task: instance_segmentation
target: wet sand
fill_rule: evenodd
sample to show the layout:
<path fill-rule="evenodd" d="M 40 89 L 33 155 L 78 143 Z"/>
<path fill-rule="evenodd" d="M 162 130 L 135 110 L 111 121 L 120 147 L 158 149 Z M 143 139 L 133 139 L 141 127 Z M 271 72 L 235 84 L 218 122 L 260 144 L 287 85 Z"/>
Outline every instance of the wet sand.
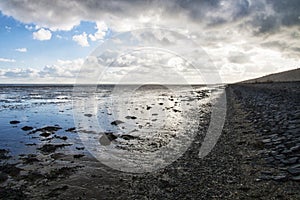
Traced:
<path fill-rule="evenodd" d="M 89 154 L 80 142 L 74 144 L 72 134 L 76 135 L 76 130 L 72 127 L 62 127 L 62 124 L 35 127 L 31 130 L 26 129 L 29 136 L 38 137 L 36 141 L 44 140 L 45 144 L 39 145 L 27 141 L 26 146 L 38 148 L 37 152 L 19 154 L 18 160 L 14 160 L 14 154 L 4 148 L 0 152 L 1 165 L 0 170 L 0 198 L 5 199 L 298 199 L 300 195 L 299 173 L 300 167 L 300 148 L 299 121 L 300 117 L 299 92 L 300 83 L 276 83 L 271 84 L 228 85 L 227 90 L 227 115 L 224 129 L 215 147 L 203 160 L 197 157 L 209 123 L 210 117 L 209 103 L 198 115 L 199 119 L 199 126 L 197 132 L 188 150 L 175 161 L 166 167 L 153 172 L 139 174 L 127 173 L 114 170 L 104 165 Z M 20 129 L 26 126 L 18 126 L 18 119 L 11 119 L 10 126 L 16 126 Z M 50 138 L 56 142 L 46 142 Z M 68 147 L 73 149 L 67 151 Z"/>

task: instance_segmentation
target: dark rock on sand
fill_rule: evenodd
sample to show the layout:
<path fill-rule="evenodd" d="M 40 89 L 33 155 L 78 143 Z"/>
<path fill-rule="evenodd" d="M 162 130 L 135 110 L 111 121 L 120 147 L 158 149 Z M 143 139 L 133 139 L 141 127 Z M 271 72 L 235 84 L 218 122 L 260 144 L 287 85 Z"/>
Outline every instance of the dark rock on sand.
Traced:
<path fill-rule="evenodd" d="M 84 116 L 88 117 L 92 117 L 94 115 L 90 114 L 84 114 Z"/>
<path fill-rule="evenodd" d="M 34 146 L 38 144 L 34 143 L 27 143 L 24 145 L 29 146 Z"/>
<path fill-rule="evenodd" d="M 138 137 L 126 134 L 122 135 L 119 137 L 125 140 L 128 140 L 137 139 Z"/>
<path fill-rule="evenodd" d="M 84 150 L 86 148 L 84 147 L 76 147 L 77 150 Z"/>
<path fill-rule="evenodd" d="M 54 137 L 58 139 L 65 140 L 69 139 L 68 138 L 67 136 L 61 136 L 55 135 Z"/>
<path fill-rule="evenodd" d="M 122 120 L 116 120 L 112 122 L 111 121 L 111 125 L 115 125 L 116 126 L 125 122 L 121 121 Z"/>
<path fill-rule="evenodd" d="M 46 175 L 47 179 L 51 180 L 55 180 L 59 178 L 65 178 L 69 176 L 75 172 L 76 171 L 76 167 L 61 167 L 63 168 L 59 168 L 51 170 L 49 174 Z"/>
<path fill-rule="evenodd" d="M 26 156 L 22 158 L 21 158 L 25 164 L 31 164 L 35 162 L 39 162 L 39 159 L 35 158 L 38 156 L 34 154 L 30 154 Z"/>
<path fill-rule="evenodd" d="M 4 149 L 0 149 L 0 160 L 5 159 L 9 159 L 11 156 L 6 155 L 10 152 L 8 150 Z"/>
<path fill-rule="evenodd" d="M 76 159 L 78 159 L 85 156 L 84 154 L 76 154 L 72 156 Z"/>
<path fill-rule="evenodd" d="M 70 146 L 73 144 L 46 144 L 41 147 L 37 149 L 45 153 L 51 153 L 55 152 L 58 148 L 62 148 L 66 146 Z"/>
<path fill-rule="evenodd" d="M 51 197 L 56 197 L 60 196 L 61 193 L 69 188 L 69 186 L 65 185 L 64 186 L 58 187 L 55 188 L 48 193 L 47 196 L 48 197 L 53 198 Z"/>
<path fill-rule="evenodd" d="M 52 153 L 50 157 L 55 160 L 60 159 L 66 156 L 65 154 L 61 153 L 53 153 L 53 155 Z"/>
<path fill-rule="evenodd" d="M 110 145 L 111 141 L 115 140 L 116 138 L 117 140 L 117 136 L 115 135 L 111 132 L 104 132 L 102 136 L 100 137 L 99 141 L 101 145 L 106 146 Z"/>
<path fill-rule="evenodd" d="M 148 106 L 147 105 L 146 110 L 149 110 L 153 107 L 149 106 Z"/>
<path fill-rule="evenodd" d="M 76 128 L 75 127 L 71 127 L 73 128 L 70 128 L 64 131 L 69 132 L 76 132 Z"/>
<path fill-rule="evenodd" d="M 29 126 L 25 126 L 21 128 L 23 131 L 28 131 L 33 129 L 33 127 Z"/>
<path fill-rule="evenodd" d="M 30 132 L 30 133 L 43 132 L 52 132 L 53 133 L 63 128 L 59 127 L 60 126 L 45 126 L 47 127 L 39 128 L 37 129 Z"/>
<path fill-rule="evenodd" d="M 23 190 L 19 189 L 7 188 L 8 187 L 4 188 L 0 187 L 0 199 L 9 200 L 9 199 L 14 200 L 22 200 L 27 199 L 27 195 L 25 194 Z"/>
<path fill-rule="evenodd" d="M 7 174 L 13 177 L 14 177 L 18 176 L 20 172 L 23 169 L 21 169 L 17 167 L 16 168 L 16 164 L 3 164 L 5 165 L 1 165 L 0 168 L 0 172 L 6 173 Z"/>
<path fill-rule="evenodd" d="M 51 134 L 51 132 L 44 132 L 40 134 L 40 136 L 47 137 L 49 137 Z"/>
<path fill-rule="evenodd" d="M 124 118 L 129 119 L 137 119 L 137 117 L 135 116 L 127 116 Z"/>
<path fill-rule="evenodd" d="M 21 121 L 13 120 L 9 122 L 11 123 L 9 124 L 19 124 L 20 122 Z"/>

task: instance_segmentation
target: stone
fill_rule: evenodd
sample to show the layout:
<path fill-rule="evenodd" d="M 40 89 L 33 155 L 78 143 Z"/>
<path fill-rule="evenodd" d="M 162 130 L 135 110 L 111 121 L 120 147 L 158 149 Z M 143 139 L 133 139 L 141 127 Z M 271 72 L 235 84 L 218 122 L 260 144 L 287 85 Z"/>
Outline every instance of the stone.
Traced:
<path fill-rule="evenodd" d="M 270 143 L 271 141 L 271 139 L 265 139 L 261 141 L 264 143 Z"/>
<path fill-rule="evenodd" d="M 33 127 L 29 126 L 25 126 L 21 128 L 23 131 L 28 131 L 33 129 Z"/>
<path fill-rule="evenodd" d="M 291 151 L 296 151 L 300 149 L 300 145 L 296 145 L 296 146 L 290 148 Z"/>
<path fill-rule="evenodd" d="M 300 168 L 297 168 L 291 167 L 287 169 L 288 172 L 293 175 L 300 175 Z"/>
<path fill-rule="evenodd" d="M 276 155 L 275 158 L 275 159 L 279 160 L 287 158 L 286 157 L 286 156 L 282 154 L 278 154 L 280 155 Z"/>
<path fill-rule="evenodd" d="M 295 181 L 300 181 L 300 175 L 292 177 L 292 180 Z"/>
<path fill-rule="evenodd" d="M 129 119 L 133 119 L 133 120 L 138 118 L 134 116 L 127 116 L 124 118 Z"/>
<path fill-rule="evenodd" d="M 116 120 L 112 122 L 111 121 L 111 125 L 115 125 L 116 126 L 125 122 L 121 121 L 122 120 Z"/>
<path fill-rule="evenodd" d="M 48 137 L 52 134 L 49 132 L 44 132 L 40 134 L 40 136 L 47 137 Z"/>
<path fill-rule="evenodd" d="M 273 176 L 272 179 L 276 181 L 282 181 L 287 180 L 287 176 L 285 175 L 280 175 L 276 176 Z"/>
<path fill-rule="evenodd" d="M 9 124 L 19 124 L 20 122 L 21 121 L 13 120 L 9 122 L 11 123 Z"/>
<path fill-rule="evenodd" d="M 85 156 L 82 154 L 76 154 L 72 156 L 76 159 L 78 159 Z"/>
<path fill-rule="evenodd" d="M 130 140 L 135 139 L 138 137 L 126 134 L 124 135 L 122 135 L 119 137 L 125 140 Z"/>
<path fill-rule="evenodd" d="M 64 131 L 69 132 L 75 132 L 76 130 L 75 126 L 74 128 L 73 126 L 72 128 L 70 128 Z"/>
<path fill-rule="evenodd" d="M 0 172 L 0 183 L 1 183 L 7 180 L 8 179 L 8 175 L 5 173 Z"/>

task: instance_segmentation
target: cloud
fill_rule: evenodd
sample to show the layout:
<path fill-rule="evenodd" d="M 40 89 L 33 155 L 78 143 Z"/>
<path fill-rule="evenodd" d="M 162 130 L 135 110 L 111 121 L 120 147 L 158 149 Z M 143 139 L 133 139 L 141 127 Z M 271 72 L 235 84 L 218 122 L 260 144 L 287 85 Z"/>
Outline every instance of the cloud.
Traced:
<path fill-rule="evenodd" d="M 234 52 L 229 52 L 228 59 L 229 62 L 234 63 L 242 64 L 245 63 L 249 63 L 250 61 L 249 56 L 241 52 L 236 52 L 232 51 Z"/>
<path fill-rule="evenodd" d="M 37 25 L 35 29 L 39 28 L 36 34 L 41 30 L 50 31 L 64 30 L 68 31 L 80 24 L 81 21 L 87 21 L 96 22 L 96 32 L 92 34 L 82 33 L 73 36 L 73 40 L 82 46 L 89 46 L 89 41 L 103 40 L 108 32 L 118 33 L 124 31 L 132 30 L 142 27 L 160 28 L 174 31 L 173 33 L 164 31 L 156 30 L 143 31 L 141 34 L 137 33 L 135 42 L 141 42 L 145 46 L 157 46 L 187 55 L 191 49 L 195 49 L 193 58 L 203 64 L 200 70 L 221 70 L 224 80 L 241 80 L 247 73 L 251 76 L 264 73 L 297 67 L 297 61 L 300 57 L 300 21 L 299 17 L 300 1 L 296 0 L 283 1 L 279 0 L 191 0 L 161 0 L 146 1 L 118 0 L 111 1 L 97 0 L 82 1 L 78 0 L 61 1 L 57 0 L 49 1 L 22 0 L 12 0 L 10 1 L 0 1 L 0 9 L 3 14 L 13 17 L 24 23 Z M 123 67 L 122 72 L 132 65 L 140 65 L 144 60 L 124 56 L 116 60 L 108 53 L 97 59 L 100 64 L 112 63 L 111 67 Z M 61 74 L 59 65 L 51 65 L 44 69 L 44 74 L 56 73 Z M 169 61 L 169 64 L 178 66 L 179 69 L 183 69 L 182 64 L 177 60 L 169 59 L 159 60 L 163 63 Z M 117 37 L 115 44 L 121 45 L 125 40 Z M 205 52 L 216 67 L 212 69 L 209 59 L 205 58 Z M 189 39 L 183 38 L 181 34 L 175 34 L 179 31 Z M 235 74 L 230 75 L 226 71 Z"/>
<path fill-rule="evenodd" d="M 0 62 L 6 62 L 13 63 L 17 61 L 13 59 L 1 58 L 0 57 Z"/>
<path fill-rule="evenodd" d="M 80 46 L 84 47 L 88 47 L 89 45 L 87 38 L 87 35 L 85 31 L 84 33 L 83 33 L 79 35 L 75 35 L 72 37 L 73 41 L 77 42 Z"/>
<path fill-rule="evenodd" d="M 26 69 L 19 68 L 16 68 L 12 69 L 0 70 L 0 77 L 2 76 L 4 78 L 22 78 L 26 77 L 27 78 L 31 77 L 35 77 L 36 73 L 37 75 L 37 70 L 30 68 L 24 68 Z"/>
<path fill-rule="evenodd" d="M 299 16 L 300 4 L 298 0 L 280 1 L 282 0 L 262 0 L 258 1 L 248 0 L 215 0 L 209 1 L 187 0 L 171 1 L 173 0 L 157 1 L 147 1 L 147 3 L 138 1 L 122 0 L 116 0 L 112 2 L 93 0 L 86 1 L 72 0 L 63 2 L 58 0 L 48 1 L 42 1 L 38 3 L 34 0 L 13 0 L 9 1 L 1 1 L 0 8 L 4 14 L 12 16 L 21 21 L 27 23 L 36 23 L 41 27 L 47 27 L 53 30 L 71 30 L 74 26 L 79 25 L 81 20 L 91 20 L 96 21 L 100 19 L 107 21 L 110 19 L 115 22 L 114 24 L 122 23 L 127 26 L 133 25 L 125 22 L 136 20 L 144 24 L 151 23 L 160 23 L 167 21 L 171 18 L 178 18 L 185 19 L 210 26 L 217 25 L 239 21 L 245 19 L 250 25 L 255 26 L 263 31 L 267 31 L 274 26 L 281 25 L 289 26 L 299 24 Z M 270 22 L 275 22 L 274 25 Z"/>
<path fill-rule="evenodd" d="M 25 25 L 25 27 L 27 30 L 32 31 L 34 28 L 34 26 L 29 25 Z"/>
<path fill-rule="evenodd" d="M 89 34 L 89 39 L 90 37 L 91 41 L 101 40 L 104 39 L 105 36 L 107 31 L 108 31 L 108 28 L 106 24 L 102 21 L 101 22 L 97 22 L 96 24 L 96 28 L 97 30 L 95 34 Z"/>
<path fill-rule="evenodd" d="M 14 50 L 16 51 L 24 53 L 27 52 L 27 48 L 18 48 L 16 49 Z"/>
<path fill-rule="evenodd" d="M 46 82 L 51 81 L 70 82 L 74 83 L 76 76 L 80 70 L 82 65 L 84 61 L 84 59 L 80 58 L 73 60 L 57 60 L 56 64 L 51 65 L 47 65 L 40 69 L 36 69 L 23 67 L 4 69 L 0 69 L 0 74 L 1 82 L 5 82 L 5 79 L 9 81 L 13 79 L 15 81 L 26 82 L 30 83 L 31 82 Z"/>
<path fill-rule="evenodd" d="M 33 33 L 33 39 L 38 40 L 42 40 L 40 41 L 46 40 L 50 40 L 52 36 L 52 35 L 51 31 L 47 30 L 43 28 L 39 29 L 38 31 L 34 32 Z"/>

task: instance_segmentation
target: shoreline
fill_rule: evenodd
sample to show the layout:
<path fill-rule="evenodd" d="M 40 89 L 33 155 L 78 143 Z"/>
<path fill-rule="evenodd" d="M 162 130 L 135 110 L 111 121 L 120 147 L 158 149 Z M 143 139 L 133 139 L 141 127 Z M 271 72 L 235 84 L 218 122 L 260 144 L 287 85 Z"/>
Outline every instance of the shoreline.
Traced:
<path fill-rule="evenodd" d="M 27 188 L 20 188 L 0 187 L 0 198 L 31 199 L 88 199 L 92 198 L 101 199 L 219 199 L 296 199 L 300 197 L 299 171 L 300 167 L 300 139 L 299 133 L 300 106 L 296 99 L 299 95 L 300 82 L 293 83 L 239 84 L 228 85 L 226 89 L 227 97 L 227 115 L 223 131 L 215 147 L 205 158 L 199 159 L 198 152 L 204 137 L 203 133 L 207 130 L 207 126 L 200 126 L 197 134 L 191 146 L 182 156 L 167 167 L 154 172 L 141 174 L 132 174 L 115 171 L 105 166 L 92 158 L 84 157 L 73 160 L 73 157 L 57 157 L 60 168 L 51 172 L 49 176 L 45 177 L 41 174 L 32 172 L 31 176 L 27 176 Z M 24 180 L 24 176 L 19 177 L 17 168 L 11 167 L 10 175 L 16 175 L 16 179 L 20 181 Z M 209 123 L 209 117 L 208 112 L 202 119 L 203 125 Z M 27 157 L 27 162 L 34 161 L 34 158 Z"/>

